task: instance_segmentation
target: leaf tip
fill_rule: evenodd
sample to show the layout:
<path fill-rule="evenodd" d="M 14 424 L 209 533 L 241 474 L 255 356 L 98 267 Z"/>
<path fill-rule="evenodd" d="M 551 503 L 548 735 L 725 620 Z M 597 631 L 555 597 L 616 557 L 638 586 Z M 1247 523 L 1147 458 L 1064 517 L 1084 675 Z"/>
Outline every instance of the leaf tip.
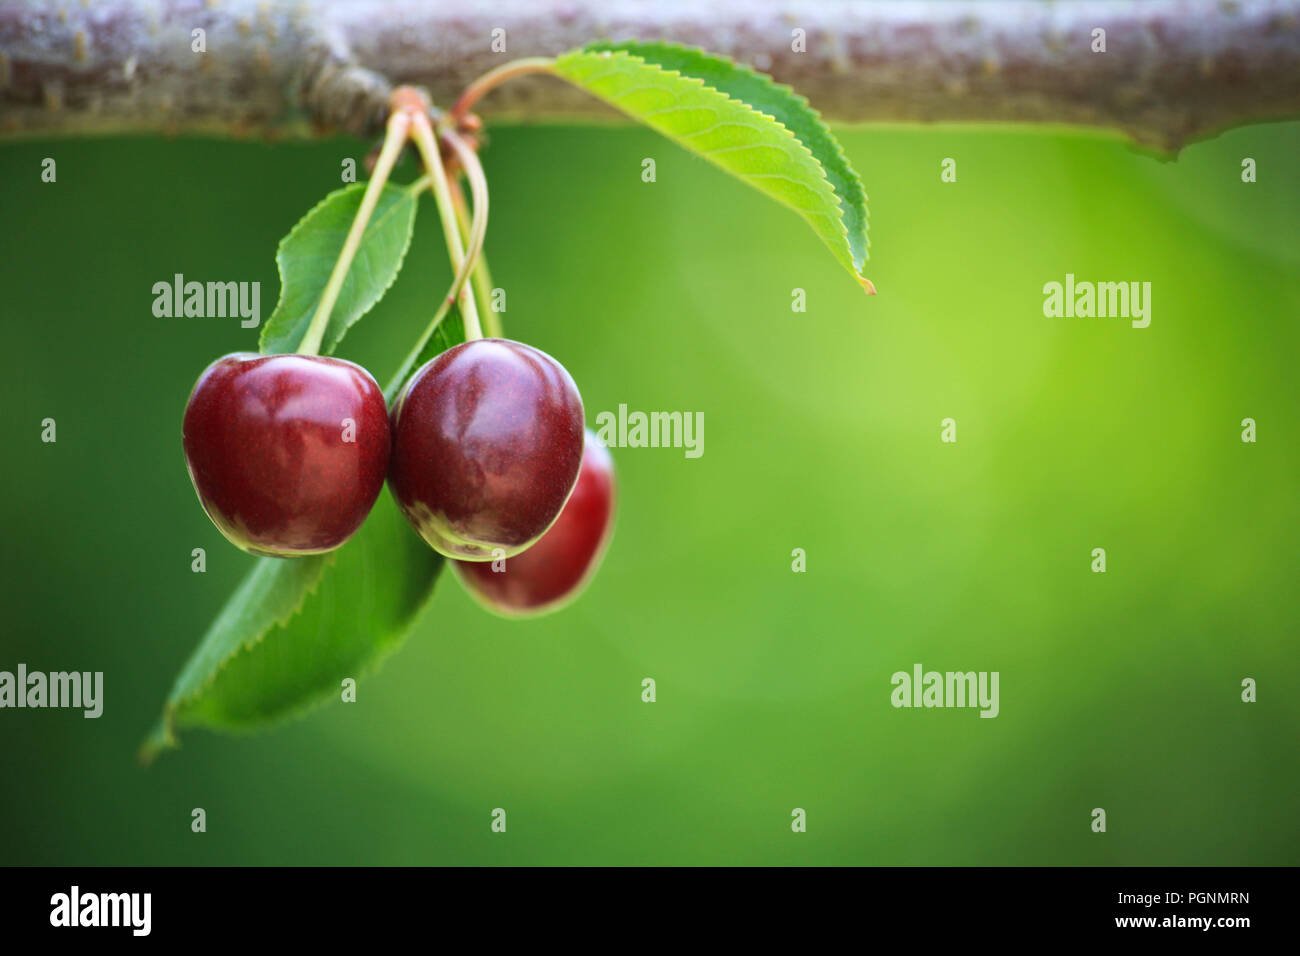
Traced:
<path fill-rule="evenodd" d="M 160 719 L 157 725 L 142 744 L 137 752 L 136 758 L 140 766 L 147 769 L 162 752 L 177 748 L 178 744 L 171 724 L 170 715 L 165 713 Z"/>
<path fill-rule="evenodd" d="M 877 291 L 872 281 L 864 277 L 859 277 L 859 281 L 862 286 L 865 293 L 873 296 L 877 294 Z"/>

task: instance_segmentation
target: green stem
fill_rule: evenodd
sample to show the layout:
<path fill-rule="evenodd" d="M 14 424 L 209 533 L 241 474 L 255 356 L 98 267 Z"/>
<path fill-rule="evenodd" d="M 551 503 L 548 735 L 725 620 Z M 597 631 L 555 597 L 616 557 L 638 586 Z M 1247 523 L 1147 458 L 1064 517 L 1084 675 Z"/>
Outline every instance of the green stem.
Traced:
<path fill-rule="evenodd" d="M 467 257 L 462 243 L 448 186 L 446 173 L 432 126 L 425 114 L 414 114 L 412 118 L 412 134 L 430 175 L 432 190 L 437 204 L 452 267 L 458 276 L 466 267 Z M 468 283 L 462 283 L 459 295 L 467 341 L 483 338 L 473 291 Z M 486 206 L 483 211 L 486 216 Z"/>
<path fill-rule="evenodd" d="M 485 255 L 480 254 L 475 264 L 471 279 L 477 299 L 483 308 L 482 319 L 487 336 L 495 338 L 504 338 L 504 332 L 499 314 L 490 305 L 494 287 L 492 281 L 489 267 Z M 470 212 L 459 180 L 453 178 L 450 187 L 458 223 L 463 238 L 468 242 L 471 230 Z"/>
<path fill-rule="evenodd" d="M 385 389 L 385 397 L 391 404 L 410 374 L 429 340 L 448 313 L 452 305 L 460 299 L 463 316 L 474 307 L 473 295 L 466 285 L 472 275 L 478 275 L 481 252 L 486 233 L 488 217 L 488 196 L 486 179 L 475 153 L 453 132 L 445 130 L 444 134 L 467 172 L 474 194 L 474 208 L 472 221 L 468 216 L 463 197 L 457 184 L 454 192 L 445 185 L 451 182 L 439 160 L 438 168 L 444 178 L 444 186 L 453 216 L 452 227 L 468 249 L 468 254 L 461 254 L 456 276 L 448 293 L 441 302 L 434 316 Z M 420 178 L 417 186 L 432 185 L 433 174 Z M 448 239 L 449 252 L 454 264 L 458 253 Z M 416 119 L 417 146 L 424 133 L 419 128 L 421 121 Z M 440 214 L 446 208 L 439 202 Z M 466 319 L 467 339 L 470 322 Z M 449 220 L 443 215 L 444 228 Z"/>
<path fill-rule="evenodd" d="M 416 342 L 385 390 L 385 397 L 391 404 L 403 384 L 412 371 L 427 343 L 448 313 L 452 304 L 456 302 L 471 272 L 477 276 L 479 262 L 478 253 L 481 249 L 487 226 L 487 199 L 485 178 L 481 178 L 481 202 L 476 204 L 473 220 L 459 218 L 465 204 L 458 187 L 451 193 L 454 205 L 459 198 L 456 206 L 457 222 L 471 251 L 462 264 L 447 295 L 443 299 L 433 318 Z M 430 176 L 425 176 L 416 184 L 422 187 L 429 184 Z"/>
<path fill-rule="evenodd" d="M 406 141 L 411 122 L 405 113 L 398 112 L 389 117 L 384 141 L 373 173 L 367 185 L 362 201 L 328 281 L 316 311 L 298 349 L 299 354 L 314 355 L 319 353 L 330 315 L 339 295 L 351 264 L 361 244 L 366 227 L 394 165 Z"/>
<path fill-rule="evenodd" d="M 415 364 L 428 341 L 446 316 L 453 300 L 449 298 L 444 298 L 433 318 L 395 373 L 384 390 L 385 399 L 391 406 L 401 387 L 414 369 Z"/>
<path fill-rule="evenodd" d="M 458 232 L 462 233 L 466 248 L 466 267 L 476 274 L 482 255 L 488 225 L 489 195 L 486 177 L 476 152 L 454 129 L 444 129 L 441 134 L 443 138 L 454 151 L 470 185 L 473 202 L 473 213 L 467 228 L 465 221 L 465 204 L 463 194 L 453 176 L 447 176 L 448 194 L 456 221 Z M 487 300 L 478 286 L 473 289 L 477 305 L 487 309 Z M 459 284 L 453 290 L 457 295 L 469 275 L 461 275 Z"/>
<path fill-rule="evenodd" d="M 481 97 L 502 83 L 514 77 L 531 73 L 551 73 L 555 62 L 554 58 L 532 57 L 511 61 L 484 74 L 467 86 L 448 114 L 450 124 L 457 125 Z"/>

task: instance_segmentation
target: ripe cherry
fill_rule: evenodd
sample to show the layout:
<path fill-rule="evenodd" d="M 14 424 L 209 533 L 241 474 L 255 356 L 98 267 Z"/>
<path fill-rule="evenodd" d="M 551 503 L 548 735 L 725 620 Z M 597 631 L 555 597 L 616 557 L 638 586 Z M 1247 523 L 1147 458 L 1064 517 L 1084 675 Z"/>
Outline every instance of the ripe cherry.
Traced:
<path fill-rule="evenodd" d="M 199 376 L 184 415 L 183 440 L 188 470 L 203 507 L 221 532 L 239 548 L 260 555 L 289 556 L 326 552 L 340 546 L 361 526 L 382 488 L 389 457 L 389 427 L 386 403 L 376 382 L 364 368 L 342 359 L 294 354 L 270 355 L 237 352 L 217 360 Z"/>
<path fill-rule="evenodd" d="M 557 609 L 576 597 L 596 570 L 612 534 L 615 503 L 615 478 L 612 458 L 608 450 L 590 430 L 585 431 L 585 451 L 577 483 L 558 519 L 536 544 L 504 562 L 504 568 L 497 570 L 497 562 L 451 562 L 462 582 L 489 609 L 511 616 L 536 615 Z"/>
<path fill-rule="evenodd" d="M 503 339 L 478 339 L 451 348 L 417 370 L 398 397 L 392 413 L 393 447 L 388 479 L 394 496 L 409 521 L 434 549 L 450 557 L 481 561 L 518 554 L 539 539 L 557 518 L 575 484 L 583 454 L 584 413 L 579 392 L 566 370 L 550 356 L 530 346 Z"/>

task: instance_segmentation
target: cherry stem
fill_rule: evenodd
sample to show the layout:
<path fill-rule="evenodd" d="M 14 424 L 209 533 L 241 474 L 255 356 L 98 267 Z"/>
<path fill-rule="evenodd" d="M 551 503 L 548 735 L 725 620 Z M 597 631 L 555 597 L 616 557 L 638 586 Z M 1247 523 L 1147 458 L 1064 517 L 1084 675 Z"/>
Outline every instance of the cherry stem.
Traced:
<path fill-rule="evenodd" d="M 462 315 L 467 317 L 466 302 L 473 308 L 473 299 L 466 285 L 472 274 L 477 275 L 481 260 L 480 255 L 487 230 L 488 214 L 487 182 L 475 153 L 460 137 L 449 131 L 443 131 L 443 137 L 457 154 L 457 158 L 466 169 L 474 196 L 473 218 L 470 222 L 458 184 L 454 194 L 448 189 L 448 198 L 453 208 L 455 220 L 452 225 L 459 238 L 463 232 L 469 251 L 462 260 L 448 294 L 443 298 L 436 313 L 403 362 L 385 390 L 385 397 L 391 403 L 414 367 L 429 340 L 449 312 L 451 305 L 461 299 Z M 466 318 L 467 339 L 482 338 L 481 334 L 469 336 L 469 320 Z M 443 168 L 444 183 L 452 179 Z M 432 178 L 422 178 L 421 183 Z"/>
<path fill-rule="evenodd" d="M 442 136 L 455 153 L 469 183 L 472 197 L 472 216 L 466 221 L 467 212 L 464 195 L 455 177 L 447 174 L 448 195 L 458 230 L 467 246 L 465 269 L 459 278 L 461 286 L 468 279 L 479 275 L 484 266 L 483 251 L 488 222 L 489 199 L 487 179 L 476 152 L 455 130 L 443 129 Z M 476 282 L 474 292 L 477 309 L 488 309 L 485 322 L 491 335 L 499 336 L 500 330 L 491 312 L 482 285 Z M 455 291 L 460 292 L 459 284 Z"/>
<path fill-rule="evenodd" d="M 552 72 L 555 60 L 551 58 L 541 57 L 532 57 L 511 61 L 484 74 L 469 84 L 451 109 L 448 115 L 450 123 L 457 125 L 480 98 L 505 81 L 520 75 Z"/>
<path fill-rule="evenodd" d="M 478 302 L 484 310 L 481 316 L 486 333 L 490 337 L 500 338 L 505 336 L 499 314 L 492 306 L 485 304 L 491 302 L 493 285 L 489 268 L 485 255 L 480 254 L 475 265 L 471 279 Z M 460 180 L 454 176 L 449 176 L 449 185 L 459 227 L 463 237 L 468 241 L 471 229 L 471 221 L 470 212 Z"/>
<path fill-rule="evenodd" d="M 460 135 L 451 129 L 443 129 L 442 136 L 455 153 L 469 182 L 473 199 L 473 216 L 467 227 L 464 218 L 465 207 L 463 195 L 452 176 L 445 174 L 448 186 L 448 196 L 459 232 L 463 233 L 466 246 L 466 258 L 464 266 L 452 293 L 453 298 L 459 294 L 470 273 L 480 264 L 488 224 L 489 196 L 486 176 L 476 153 Z"/>
<path fill-rule="evenodd" d="M 319 353 L 332 309 L 336 303 L 351 264 L 362 242 L 365 230 L 382 191 L 407 139 L 411 123 L 410 116 L 404 112 L 394 112 L 389 118 L 381 151 L 344 245 L 334 266 L 315 313 L 297 351 L 301 354 L 315 355 Z"/>
<path fill-rule="evenodd" d="M 417 113 L 412 116 L 411 134 L 430 174 L 431 186 L 438 208 L 451 263 L 458 279 L 463 271 L 468 275 L 467 268 L 472 269 L 473 262 L 467 258 L 457 223 L 437 140 L 431 122 L 425 113 Z M 482 336 L 473 290 L 468 284 L 461 282 L 459 298 L 467 341 L 479 340 Z M 458 138 L 446 131 L 444 135 L 453 149 L 457 148 Z M 486 189 L 484 188 L 482 215 L 486 217 Z M 478 166 L 477 158 L 473 157 L 473 165 Z"/>
<path fill-rule="evenodd" d="M 414 368 L 417 361 L 428 341 L 446 316 L 454 299 L 444 298 L 434 316 L 384 390 L 385 400 L 391 405 L 400 389 Z"/>

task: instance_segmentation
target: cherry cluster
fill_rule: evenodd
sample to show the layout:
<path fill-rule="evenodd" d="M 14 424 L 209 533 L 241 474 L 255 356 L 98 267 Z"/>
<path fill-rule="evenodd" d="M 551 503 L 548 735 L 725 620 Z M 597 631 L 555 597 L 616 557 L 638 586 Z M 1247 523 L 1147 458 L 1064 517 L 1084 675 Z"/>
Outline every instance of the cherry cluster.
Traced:
<path fill-rule="evenodd" d="M 229 541 L 252 554 L 287 557 L 324 553 L 340 547 L 360 528 L 387 480 L 402 513 L 431 548 L 450 558 L 466 588 L 490 609 L 513 616 L 551 611 L 578 593 L 599 562 L 612 530 L 615 493 L 613 463 L 608 451 L 584 425 L 583 401 L 572 378 L 559 362 L 536 348 L 507 339 L 487 338 L 462 343 L 433 358 L 411 376 L 389 410 L 375 379 L 363 367 L 342 359 L 312 355 L 235 353 L 216 360 L 199 377 L 184 413 L 183 442 L 189 474 L 205 511 Z"/>

